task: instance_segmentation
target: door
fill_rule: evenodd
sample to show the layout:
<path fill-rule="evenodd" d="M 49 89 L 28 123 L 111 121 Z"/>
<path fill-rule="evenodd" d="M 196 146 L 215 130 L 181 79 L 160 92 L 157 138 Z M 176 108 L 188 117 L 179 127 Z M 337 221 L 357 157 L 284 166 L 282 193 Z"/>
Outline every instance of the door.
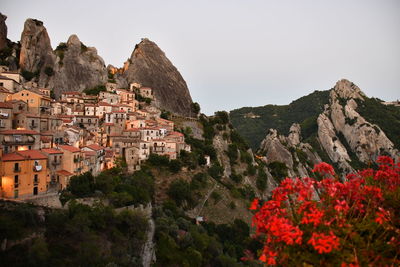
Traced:
<path fill-rule="evenodd" d="M 38 187 L 34 187 L 33 190 L 33 195 L 37 195 L 38 193 Z"/>

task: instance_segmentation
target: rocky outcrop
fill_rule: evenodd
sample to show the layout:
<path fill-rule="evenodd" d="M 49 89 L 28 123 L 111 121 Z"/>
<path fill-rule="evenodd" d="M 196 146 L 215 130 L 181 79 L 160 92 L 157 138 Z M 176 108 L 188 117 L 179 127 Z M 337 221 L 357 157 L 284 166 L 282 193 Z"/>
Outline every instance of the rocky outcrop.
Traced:
<path fill-rule="evenodd" d="M 177 69 L 172 64 L 161 49 L 153 42 L 147 39 L 143 39 L 135 48 L 131 56 L 125 65 L 123 75 L 126 79 L 128 83 L 137 82 L 145 86 L 153 89 L 156 99 L 156 105 L 160 108 L 185 116 L 193 116 L 191 109 L 192 99 L 185 81 Z"/>
<path fill-rule="evenodd" d="M 55 52 L 57 57 L 54 67 L 54 75 L 49 78 L 48 85 L 50 88 L 54 88 L 56 97 L 58 97 L 63 91 L 81 91 L 88 88 L 92 88 L 99 85 L 104 85 L 107 81 L 107 70 L 103 60 L 97 53 L 96 47 L 86 47 L 79 39 L 76 35 L 71 35 L 66 44 L 61 44 Z"/>
<path fill-rule="evenodd" d="M 24 29 L 21 35 L 21 50 L 20 55 L 19 62 L 21 69 L 34 73 L 39 73 L 41 77 L 44 77 L 44 70 L 49 67 L 52 68 L 54 64 L 55 56 L 54 56 L 49 37 L 46 29 L 41 21 L 34 19 L 27 19 L 24 25 Z"/>
<path fill-rule="evenodd" d="M 376 161 L 377 157 L 383 153 L 387 154 L 395 158 L 399 157 L 399 152 L 395 149 L 393 144 L 378 126 L 369 122 L 359 114 L 356 110 L 358 106 L 357 101 L 361 102 L 365 101 L 366 96 L 355 84 L 344 79 L 337 82 L 330 94 L 330 103 L 326 108 L 325 112 L 318 117 L 318 137 L 321 144 L 333 162 L 337 163 L 340 168 L 346 173 L 353 171 L 352 165 L 356 160 L 366 164 Z M 356 156 L 350 157 L 350 153 Z"/>
<path fill-rule="evenodd" d="M 5 22 L 7 18 L 7 16 L 6 16 L 1 13 L 0 14 L 0 50 L 1 50 L 7 47 L 7 27 Z"/>
<path fill-rule="evenodd" d="M 285 163 L 286 165 L 289 169 L 293 169 L 293 160 L 291 154 L 286 147 L 282 144 L 278 135 L 277 130 L 273 129 L 269 129 L 266 138 L 262 141 L 259 152 L 264 155 L 265 155 L 266 159 L 266 162 L 269 163 L 276 161 Z"/>
<path fill-rule="evenodd" d="M 310 144 L 301 142 L 301 129 L 299 124 L 295 123 L 290 128 L 288 138 L 282 135 L 278 135 L 277 131 L 274 129 L 269 130 L 266 137 L 262 142 L 260 148 L 259 153 L 265 156 L 264 161 L 268 164 L 275 161 L 285 163 L 288 169 L 288 176 L 293 177 L 297 176 L 304 177 L 309 176 L 314 164 L 321 162 L 320 156 L 314 152 L 312 147 Z"/>
<path fill-rule="evenodd" d="M 333 162 L 338 163 L 341 168 L 349 172 L 353 170 L 348 162 L 351 161 L 346 149 L 340 141 L 336 135 L 334 126 L 331 121 L 326 114 L 322 114 L 317 118 L 318 128 L 318 138 L 320 143 L 324 149 L 327 153 L 329 157 Z"/>

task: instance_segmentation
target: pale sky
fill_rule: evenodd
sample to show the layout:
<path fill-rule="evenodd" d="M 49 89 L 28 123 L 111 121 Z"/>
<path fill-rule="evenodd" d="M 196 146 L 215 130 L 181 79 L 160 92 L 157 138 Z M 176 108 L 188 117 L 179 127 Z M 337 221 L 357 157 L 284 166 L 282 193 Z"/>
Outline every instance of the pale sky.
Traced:
<path fill-rule="evenodd" d="M 230 110 L 246 106 L 259 106 L 269 104 L 286 104 L 313 91 L 330 89 L 340 78 L 347 78 L 356 84 L 368 95 L 387 100 L 400 99 L 400 0 L 394 0 L 256 0 L 204 0 L 200 1 L 182 0 L 137 1 L 67 0 L 62 1 L 52 0 L 1 0 L 0 11 L 7 16 L 8 38 L 14 41 L 19 41 L 24 22 L 28 17 L 43 21 L 47 29 L 54 49 L 61 42 L 65 42 L 71 34 L 77 34 L 84 44 L 96 47 L 105 63 L 120 67 L 129 56 L 137 43 L 144 37 L 156 42 L 181 73 L 187 83 L 193 99 L 201 105 L 203 112 L 209 115 L 218 110 Z"/>

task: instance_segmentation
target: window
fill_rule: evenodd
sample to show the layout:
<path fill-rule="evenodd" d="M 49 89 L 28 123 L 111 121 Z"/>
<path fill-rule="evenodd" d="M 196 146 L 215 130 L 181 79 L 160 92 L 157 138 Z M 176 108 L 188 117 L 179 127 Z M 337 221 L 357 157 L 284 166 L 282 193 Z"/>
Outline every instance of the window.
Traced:
<path fill-rule="evenodd" d="M 34 183 L 38 183 L 39 181 L 38 174 L 35 174 L 34 177 Z"/>
<path fill-rule="evenodd" d="M 14 172 L 16 172 L 20 171 L 19 164 L 20 163 L 15 163 L 14 166 Z"/>
<path fill-rule="evenodd" d="M 19 181 L 19 175 L 15 175 L 14 178 L 14 184 L 17 185 L 18 185 Z"/>

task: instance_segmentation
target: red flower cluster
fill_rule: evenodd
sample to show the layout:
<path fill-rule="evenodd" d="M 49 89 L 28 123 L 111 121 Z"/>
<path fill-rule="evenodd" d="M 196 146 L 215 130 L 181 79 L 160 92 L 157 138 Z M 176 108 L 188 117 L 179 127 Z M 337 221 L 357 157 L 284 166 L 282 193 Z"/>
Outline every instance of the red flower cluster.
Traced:
<path fill-rule="evenodd" d="M 372 245 L 356 247 L 357 242 L 360 242 L 360 236 L 366 236 L 366 224 L 373 229 L 370 235 L 380 233 L 380 238 L 387 238 L 386 246 L 396 244 L 400 242 L 397 236 L 400 231 L 393 222 L 400 219 L 392 217 L 391 206 L 386 204 L 385 194 L 391 194 L 391 200 L 400 189 L 400 164 L 396 165 L 390 157 L 380 157 L 377 162 L 379 163 L 379 170 L 366 169 L 347 176 L 347 180 L 343 183 L 336 179 L 333 167 L 326 163 L 317 164 L 313 171 L 325 178 L 320 181 L 310 178 L 294 179 L 286 178 L 272 193 L 272 199 L 260 205 L 260 201 L 256 198 L 249 209 L 256 211 L 252 221 L 256 228 L 257 235 L 265 235 L 265 244 L 259 260 L 271 265 L 275 265 L 278 259 L 284 266 L 287 260 L 303 253 L 297 253 L 287 256 L 297 250 L 306 253 L 310 253 L 310 247 L 319 254 L 329 254 L 335 251 L 344 251 L 354 257 L 347 256 L 340 260 L 340 256 L 331 258 L 336 261 L 338 265 L 351 266 L 356 258 L 365 255 L 365 262 L 370 263 L 384 257 L 374 250 Z M 370 243 L 376 239 L 372 235 L 367 241 Z M 322 258 L 315 264 L 322 264 L 326 258 Z M 357 233 L 360 229 L 364 229 L 362 233 Z M 359 238 L 353 243 L 352 238 Z"/>
<path fill-rule="evenodd" d="M 324 233 L 313 233 L 311 238 L 310 239 L 307 243 L 313 245 L 314 249 L 318 251 L 318 253 L 322 254 L 323 253 L 328 253 L 332 251 L 332 249 L 338 249 L 339 245 L 339 239 L 338 237 L 334 235 L 332 231 L 330 231 L 329 235 L 325 235 Z"/>

